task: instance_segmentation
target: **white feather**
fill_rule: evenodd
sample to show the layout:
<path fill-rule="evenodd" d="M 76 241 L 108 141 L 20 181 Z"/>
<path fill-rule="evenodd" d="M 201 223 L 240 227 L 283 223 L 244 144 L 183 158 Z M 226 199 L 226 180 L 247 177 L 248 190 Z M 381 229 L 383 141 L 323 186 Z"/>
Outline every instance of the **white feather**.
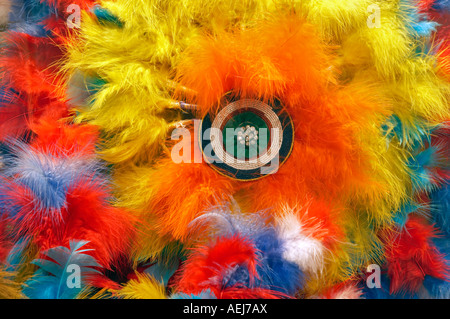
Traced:
<path fill-rule="evenodd" d="M 352 283 L 348 284 L 344 286 L 339 288 L 334 288 L 324 295 L 316 296 L 311 297 L 310 299 L 364 299 L 362 290 Z"/>
<path fill-rule="evenodd" d="M 292 210 L 286 210 L 285 214 L 276 220 L 278 232 L 280 237 L 284 242 L 283 258 L 296 264 L 304 271 L 316 275 L 322 271 L 324 264 L 324 259 L 325 247 L 320 241 L 312 237 L 313 230 L 304 226 L 304 225 L 294 213 Z"/>
<path fill-rule="evenodd" d="M 350 285 L 343 287 L 341 290 L 337 291 L 335 295 L 334 294 L 334 299 L 363 299 L 362 296 L 361 290 L 357 287 L 353 285 Z"/>

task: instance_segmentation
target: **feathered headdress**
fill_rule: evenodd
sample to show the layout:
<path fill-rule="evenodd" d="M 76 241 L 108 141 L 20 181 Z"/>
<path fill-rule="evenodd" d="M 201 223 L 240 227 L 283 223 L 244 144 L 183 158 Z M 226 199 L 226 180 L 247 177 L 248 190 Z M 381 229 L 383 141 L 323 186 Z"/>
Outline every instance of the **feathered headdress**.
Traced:
<path fill-rule="evenodd" d="M 10 13 L 6 31 L 2 32 L 0 99 L 0 290 L 8 298 L 403 298 L 446 298 L 449 294 L 448 236 L 449 122 L 450 75 L 448 18 L 450 13 L 448 1 L 371 0 L 330 1 L 214 1 L 206 0 L 92 1 L 22 0 L 1 3 Z"/>

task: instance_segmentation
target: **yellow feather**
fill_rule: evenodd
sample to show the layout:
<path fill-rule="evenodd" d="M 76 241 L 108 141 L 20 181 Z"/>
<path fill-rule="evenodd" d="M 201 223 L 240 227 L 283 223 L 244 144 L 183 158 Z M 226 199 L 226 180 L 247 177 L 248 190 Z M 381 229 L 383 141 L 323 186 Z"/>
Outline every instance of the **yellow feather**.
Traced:
<path fill-rule="evenodd" d="M 163 285 L 152 277 L 145 274 L 136 273 L 137 279 L 133 279 L 129 280 L 125 286 L 121 290 L 117 291 L 118 296 L 127 299 L 166 299 L 165 289 Z"/>
<path fill-rule="evenodd" d="M 14 280 L 16 274 L 12 272 L 6 271 L 4 269 L 0 269 L 0 299 L 22 299 L 26 298 L 22 293 L 21 291 L 22 287 L 21 283 Z"/>

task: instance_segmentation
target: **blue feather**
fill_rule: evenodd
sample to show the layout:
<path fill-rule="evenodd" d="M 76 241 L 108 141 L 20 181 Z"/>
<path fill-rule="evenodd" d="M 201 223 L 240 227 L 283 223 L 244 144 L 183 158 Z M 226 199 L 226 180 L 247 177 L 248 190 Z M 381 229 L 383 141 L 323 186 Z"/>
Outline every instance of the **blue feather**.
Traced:
<path fill-rule="evenodd" d="M 23 32 L 35 37 L 44 37 L 51 34 L 51 30 L 46 30 L 42 22 L 47 19 L 52 15 L 58 14 L 56 8 L 49 6 L 46 1 L 34 0 L 14 0 L 12 3 L 9 21 L 10 19 L 9 30 L 19 32 Z"/>
<path fill-rule="evenodd" d="M 9 271 L 17 271 L 20 266 L 22 265 L 23 261 L 23 254 L 24 250 L 28 243 L 28 239 L 19 239 L 14 245 L 9 252 L 7 258 L 6 263 L 7 265 L 6 270 Z"/>
<path fill-rule="evenodd" d="M 450 235 L 450 188 L 448 179 L 445 184 L 439 189 L 433 192 L 430 197 L 431 201 L 431 211 L 433 220 L 436 224 L 436 225 L 441 231 L 447 235 Z"/>
<path fill-rule="evenodd" d="M 363 297 L 367 299 L 418 299 L 417 295 L 413 294 L 405 293 L 390 294 L 390 280 L 388 276 L 382 273 L 380 280 L 381 287 L 379 288 L 374 287 L 370 289 L 366 283 L 362 283 Z"/>
<path fill-rule="evenodd" d="M 47 250 L 42 253 L 52 260 L 42 259 L 35 259 L 32 263 L 40 267 L 35 273 L 32 278 L 26 281 L 24 285 L 23 291 L 26 296 L 31 299 L 73 299 L 79 294 L 85 284 L 86 277 L 91 275 L 100 274 L 100 271 L 91 267 L 101 267 L 92 256 L 84 254 L 92 249 L 80 249 L 89 242 L 85 241 L 70 241 L 70 249 L 63 246 L 55 247 Z M 79 286 L 71 287 L 68 283 L 72 272 L 67 268 L 71 265 L 78 265 L 81 277 Z"/>
<path fill-rule="evenodd" d="M 432 277 L 430 276 L 426 276 L 423 283 L 425 288 L 427 289 L 428 295 L 427 297 L 433 299 L 450 299 L 450 282 Z"/>
<path fill-rule="evenodd" d="M 260 251 L 260 262 L 257 268 L 257 271 L 260 276 L 260 281 L 259 286 L 264 287 L 290 295 L 294 295 L 304 284 L 304 275 L 301 269 L 295 264 L 284 259 L 282 255 L 283 249 L 283 242 L 277 237 L 278 235 L 273 228 L 269 228 L 266 232 L 257 235 L 254 240 L 256 248 Z"/>
<path fill-rule="evenodd" d="M 82 181 L 88 183 L 93 180 L 103 183 L 107 181 L 100 179 L 100 174 L 98 170 L 99 166 L 97 162 L 83 158 L 73 157 L 65 157 L 62 152 L 60 156 L 44 153 L 40 153 L 34 150 L 24 143 L 16 142 L 12 149 L 16 157 L 12 159 L 13 164 L 5 170 L 5 175 L 11 179 L 12 183 L 15 183 L 30 190 L 35 197 L 35 205 L 43 211 L 48 212 L 53 211 L 56 213 L 67 205 L 66 198 L 68 192 L 72 186 Z M 0 202 L 7 200 L 2 196 L 1 185 L 0 188 Z M 3 188 L 8 187 L 3 184 Z"/>
<path fill-rule="evenodd" d="M 436 183 L 442 183 L 442 178 L 438 175 L 433 172 L 430 168 L 443 168 L 449 163 L 446 163 L 442 156 L 442 148 L 439 144 L 435 146 L 430 146 L 425 149 L 417 154 L 413 156 L 409 159 L 407 164 L 411 171 L 410 177 L 411 177 L 413 189 L 416 192 L 426 191 L 428 193 L 436 189 Z"/>
<path fill-rule="evenodd" d="M 400 10 L 400 14 L 407 26 L 409 32 L 411 36 L 416 37 L 430 37 L 433 31 L 435 31 L 439 24 L 433 21 L 426 21 L 427 16 L 424 14 L 419 12 L 419 10 L 414 1 L 408 0 L 401 0 L 399 3 Z"/>
<path fill-rule="evenodd" d="M 388 146 L 392 141 L 395 137 L 397 139 L 399 144 L 404 147 L 408 147 L 412 150 L 419 150 L 423 146 L 425 142 L 430 142 L 430 133 L 434 127 L 430 127 L 428 123 L 423 120 L 417 119 L 412 123 L 403 123 L 399 117 L 395 114 L 387 118 L 384 123 L 381 127 L 383 133 L 386 137 Z"/>
<path fill-rule="evenodd" d="M 415 33 L 416 34 L 421 37 L 429 37 L 432 33 L 436 31 L 436 30 L 439 25 L 438 23 L 430 21 L 420 21 L 422 22 L 417 22 L 412 24 L 412 27 Z"/>
<path fill-rule="evenodd" d="M 192 294 L 178 293 L 174 294 L 169 298 L 172 299 L 217 299 L 213 292 L 209 289 L 205 289 L 207 290 L 203 290 L 201 293 L 197 294 Z"/>
<path fill-rule="evenodd" d="M 420 213 L 424 206 L 417 203 L 411 201 L 402 205 L 402 206 L 398 211 L 394 213 L 393 217 L 393 221 L 396 223 L 399 228 L 404 229 L 405 225 L 408 220 L 408 216 L 412 213 Z"/>
<path fill-rule="evenodd" d="M 438 11 L 450 11 L 450 0 L 435 0 L 434 4 L 433 4 L 432 8 Z"/>
<path fill-rule="evenodd" d="M 91 10 L 96 16 L 98 20 L 101 24 L 111 24 L 121 28 L 124 26 L 123 22 L 117 17 L 112 14 L 108 9 L 103 8 L 99 5 L 95 5 Z"/>

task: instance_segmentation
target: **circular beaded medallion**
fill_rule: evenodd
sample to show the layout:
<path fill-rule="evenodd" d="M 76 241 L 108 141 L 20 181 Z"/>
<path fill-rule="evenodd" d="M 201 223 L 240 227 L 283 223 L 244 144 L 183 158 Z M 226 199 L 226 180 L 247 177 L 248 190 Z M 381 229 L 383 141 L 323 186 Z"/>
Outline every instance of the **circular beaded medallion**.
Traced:
<path fill-rule="evenodd" d="M 254 99 L 229 99 L 225 97 L 223 103 L 224 107 L 214 116 L 208 114 L 203 118 L 200 131 L 200 144 L 205 159 L 212 167 L 222 174 L 238 180 L 254 180 L 275 173 L 288 157 L 293 147 L 294 135 L 294 127 L 291 119 L 278 100 L 270 105 L 260 100 Z"/>

